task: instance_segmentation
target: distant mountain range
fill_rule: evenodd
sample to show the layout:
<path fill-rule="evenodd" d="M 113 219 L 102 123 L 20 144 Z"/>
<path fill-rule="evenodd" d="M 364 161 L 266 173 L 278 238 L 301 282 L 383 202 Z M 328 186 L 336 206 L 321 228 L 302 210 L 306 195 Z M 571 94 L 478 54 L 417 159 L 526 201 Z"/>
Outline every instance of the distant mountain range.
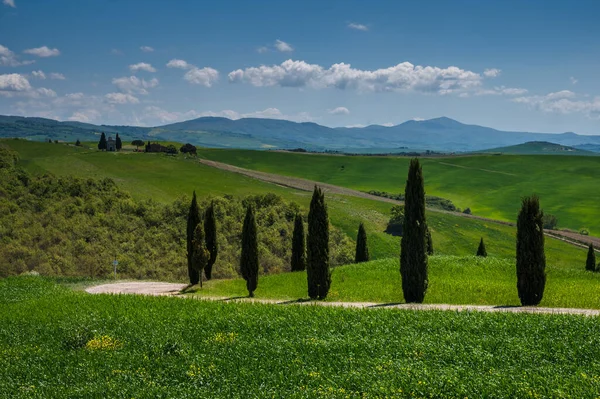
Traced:
<path fill-rule="evenodd" d="M 544 141 L 589 151 L 600 152 L 600 136 L 580 135 L 573 133 L 556 134 L 502 131 L 486 127 L 464 124 L 446 117 L 420 121 L 411 120 L 395 126 L 372 125 L 360 128 L 332 128 L 312 123 L 298 123 L 285 120 L 250 118 L 234 120 L 218 117 L 207 117 L 156 127 L 147 127 L 96 125 L 78 122 L 61 122 L 49 119 L 12 116 L 0 116 L 0 137 L 18 137 L 32 140 L 97 141 L 100 131 L 112 135 L 119 133 L 123 140 L 137 139 L 185 142 L 206 147 L 260 149 L 288 149 L 301 148 L 317 151 L 325 150 L 362 153 L 380 153 L 430 150 L 444 152 L 470 152 L 511 146 L 533 141 L 540 142 Z"/>

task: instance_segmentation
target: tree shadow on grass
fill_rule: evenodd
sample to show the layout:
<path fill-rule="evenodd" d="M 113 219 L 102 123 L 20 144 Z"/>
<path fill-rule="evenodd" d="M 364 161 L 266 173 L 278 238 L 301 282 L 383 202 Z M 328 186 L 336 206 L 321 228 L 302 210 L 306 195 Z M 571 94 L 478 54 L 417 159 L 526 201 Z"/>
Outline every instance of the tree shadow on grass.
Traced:
<path fill-rule="evenodd" d="M 391 303 L 385 303 L 370 305 L 366 307 L 371 308 L 381 308 L 394 306 L 403 305 L 408 305 L 407 303 L 403 302 L 393 302 Z"/>
<path fill-rule="evenodd" d="M 237 296 L 233 297 L 230 297 L 226 298 L 218 299 L 218 301 L 227 302 L 227 301 L 231 301 L 239 299 L 245 299 L 250 297 L 248 296 Z"/>
<path fill-rule="evenodd" d="M 277 302 L 278 305 L 286 305 L 293 304 L 310 302 L 311 300 L 312 299 L 304 298 L 299 298 L 299 299 Z"/>

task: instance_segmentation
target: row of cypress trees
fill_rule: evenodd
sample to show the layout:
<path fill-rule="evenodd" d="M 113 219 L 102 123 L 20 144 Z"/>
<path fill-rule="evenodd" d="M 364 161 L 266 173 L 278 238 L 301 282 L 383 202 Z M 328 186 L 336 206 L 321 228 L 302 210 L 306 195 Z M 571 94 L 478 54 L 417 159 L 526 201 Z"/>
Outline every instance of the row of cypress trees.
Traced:
<path fill-rule="evenodd" d="M 216 222 L 213 203 L 201 214 L 197 201 L 196 193 L 194 191 L 188 214 L 187 223 L 187 254 L 188 274 L 191 285 L 200 284 L 202 287 L 202 272 L 209 281 L 212 276 L 212 268 L 217 259 L 218 253 Z"/>
<path fill-rule="evenodd" d="M 401 244 L 400 263 L 400 271 L 402 278 L 402 286 L 404 298 L 407 303 L 417 302 L 422 304 L 428 287 L 428 253 L 432 253 L 432 247 L 425 214 L 425 197 L 423 173 L 418 159 L 413 159 L 410 163 L 405 192 L 405 212 Z M 546 281 L 543 224 L 543 213 L 540 208 L 538 196 L 523 197 L 521 209 L 518 215 L 517 224 L 516 259 L 517 289 L 521 303 L 525 306 L 538 305 L 542 299 Z M 476 255 L 483 256 L 488 255 L 482 238 Z"/>

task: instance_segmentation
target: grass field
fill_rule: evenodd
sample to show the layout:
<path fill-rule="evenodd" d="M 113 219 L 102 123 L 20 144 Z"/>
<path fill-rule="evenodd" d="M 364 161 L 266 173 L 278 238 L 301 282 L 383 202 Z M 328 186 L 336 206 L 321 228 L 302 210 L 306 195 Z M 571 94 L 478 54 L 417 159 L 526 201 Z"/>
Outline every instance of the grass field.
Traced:
<path fill-rule="evenodd" d="M 0 281 L 0 305 L 7 310 L 0 313 L 0 396 L 4 398 L 43 398 L 58 397 L 81 398 L 125 397 L 130 398 L 208 398 L 289 397 L 293 398 L 474 397 L 594 397 L 600 388 L 600 325 L 595 318 L 561 315 L 492 314 L 463 312 L 334 309 L 330 308 L 214 303 L 152 297 L 91 295 L 71 291 L 41 278 L 17 277 Z"/>
<path fill-rule="evenodd" d="M 520 306 L 516 288 L 515 263 L 510 259 L 446 256 L 431 256 L 429 260 L 429 286 L 424 303 L 463 304 L 510 306 Z M 366 263 L 338 267 L 332 270 L 332 285 L 326 301 L 394 303 L 404 303 L 401 287 L 398 259 L 385 259 Z M 600 274 L 562 266 L 550 265 L 546 268 L 547 282 L 543 300 L 539 306 L 550 307 L 600 308 Z M 261 277 L 255 294 L 257 298 L 266 298 L 292 300 L 307 298 L 307 285 L 305 272 L 295 272 Z M 240 297 L 247 296 L 244 279 L 216 280 L 206 282 L 201 290 L 196 291 L 193 295 L 206 296 Z"/>
<path fill-rule="evenodd" d="M 557 155 L 528 156 L 524 155 L 479 155 L 473 156 L 422 159 L 426 193 L 450 199 L 460 208 L 470 207 L 474 214 L 500 220 L 514 221 L 520 206 L 520 198 L 535 193 L 540 196 L 542 206 L 546 212 L 557 216 L 560 227 L 575 229 L 587 228 L 592 235 L 600 235 L 600 207 L 597 200 L 600 196 L 600 182 L 597 172 L 600 168 L 600 157 L 584 157 Z M 375 190 L 397 193 L 403 192 L 409 163 L 408 158 L 398 157 L 350 156 L 306 154 L 241 150 L 225 150 L 203 149 L 198 152 L 201 157 L 246 168 L 314 180 L 365 191 Z"/>
<path fill-rule="evenodd" d="M 183 195 L 189 196 L 194 189 L 201 197 L 226 194 L 243 195 L 273 192 L 288 200 L 297 201 L 306 211 L 312 194 L 265 183 L 236 174 L 208 167 L 183 157 L 170 157 L 159 154 L 131 153 L 104 153 L 93 150 L 71 146 L 15 140 L 3 140 L 19 153 L 22 166 L 31 172 L 96 178 L 111 177 L 121 187 L 139 199 L 152 198 L 157 201 L 169 202 Z M 480 237 L 485 239 L 490 256 L 514 258 L 515 232 L 513 227 L 464 218 L 448 214 L 428 212 L 428 223 L 432 231 L 436 253 L 443 255 L 465 256 L 475 254 Z M 389 216 L 390 204 L 377 201 L 338 195 L 327 195 L 327 201 L 331 222 L 354 239 L 358 225 L 363 220 L 367 229 L 370 251 L 373 259 L 397 258 L 399 253 L 399 237 L 392 237 L 384 232 Z M 283 159 L 289 157 L 291 163 L 299 163 L 296 156 L 322 163 L 322 159 L 328 160 L 394 162 L 406 163 L 406 158 L 336 157 L 228 150 L 221 154 L 245 154 L 249 156 L 283 157 L 280 167 L 283 174 L 288 169 Z M 547 252 L 549 264 L 568 267 L 578 267 L 585 261 L 585 251 L 552 239 L 547 239 Z"/>

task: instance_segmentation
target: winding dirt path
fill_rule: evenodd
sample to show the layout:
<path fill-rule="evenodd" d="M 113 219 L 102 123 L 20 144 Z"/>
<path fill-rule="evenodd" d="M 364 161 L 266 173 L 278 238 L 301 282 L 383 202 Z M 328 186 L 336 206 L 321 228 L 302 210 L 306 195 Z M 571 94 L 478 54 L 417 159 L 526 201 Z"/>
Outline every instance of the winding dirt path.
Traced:
<path fill-rule="evenodd" d="M 85 291 L 91 294 L 131 294 L 161 296 L 175 296 L 181 298 L 211 301 L 254 303 L 278 305 L 288 305 L 321 306 L 366 309 L 379 309 L 377 308 L 408 310 L 413 311 L 435 310 L 464 312 L 496 312 L 519 313 L 548 314 L 567 314 L 589 316 L 600 316 L 600 310 L 594 309 L 559 308 L 505 306 L 455 305 L 443 304 L 416 304 L 394 303 L 352 302 L 330 302 L 314 301 L 303 299 L 291 300 L 264 299 L 240 297 L 233 298 L 221 297 L 182 296 L 179 291 L 188 286 L 184 284 L 153 282 L 120 282 L 88 287 Z"/>
<path fill-rule="evenodd" d="M 211 160 L 200 159 L 199 162 L 208 166 L 240 174 L 266 182 L 290 188 L 309 192 L 313 191 L 315 185 L 319 186 L 327 193 L 338 194 L 362 198 L 394 204 L 402 205 L 403 202 L 384 197 L 380 197 L 356 190 L 325 183 L 299 178 L 274 174 L 247 169 Z M 565 242 L 578 247 L 585 248 L 591 243 L 596 248 L 600 248 L 600 238 L 591 236 L 582 235 L 575 232 L 570 232 L 555 230 L 546 230 L 545 235 Z M 510 226 L 515 226 L 515 223 L 503 221 L 457 212 L 451 212 L 438 209 L 426 208 L 432 212 L 443 213 L 482 221 Z"/>

